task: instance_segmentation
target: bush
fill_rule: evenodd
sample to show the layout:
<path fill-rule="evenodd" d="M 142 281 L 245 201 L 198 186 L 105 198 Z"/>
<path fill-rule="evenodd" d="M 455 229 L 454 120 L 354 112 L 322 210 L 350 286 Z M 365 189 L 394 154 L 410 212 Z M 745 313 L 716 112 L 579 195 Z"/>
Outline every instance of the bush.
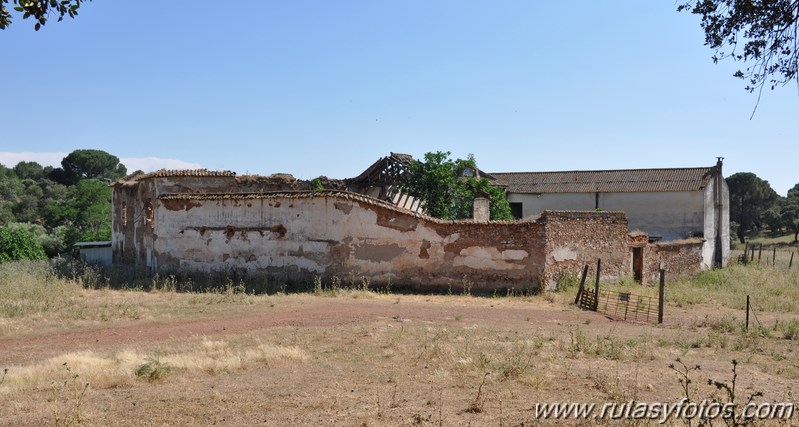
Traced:
<path fill-rule="evenodd" d="M 20 229 L 9 229 L 5 227 L 0 227 L 0 262 L 4 262 L 27 259 L 31 260 L 46 259 L 47 257 L 41 244 L 37 242 L 33 236 L 24 230 Z"/>

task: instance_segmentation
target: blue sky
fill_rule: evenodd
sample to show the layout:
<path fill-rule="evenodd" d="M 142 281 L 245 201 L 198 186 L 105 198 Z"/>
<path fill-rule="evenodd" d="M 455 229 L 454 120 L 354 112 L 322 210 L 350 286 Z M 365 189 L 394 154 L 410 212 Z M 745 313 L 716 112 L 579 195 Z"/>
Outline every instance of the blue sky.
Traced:
<path fill-rule="evenodd" d="M 493 172 L 711 166 L 719 155 L 725 157 L 725 175 L 748 170 L 769 181 L 781 195 L 797 182 L 799 89 L 795 83 L 764 93 L 756 114 L 748 120 L 758 97 L 743 90 L 744 82 L 731 76 L 739 63 L 712 63 L 697 16 L 676 12 L 672 1 L 300 1 L 94 1 L 83 6 L 76 20 L 53 21 L 35 33 L 31 22 L 18 19 L 0 35 L 0 162 L 9 167 L 22 158 L 57 164 L 62 156 L 76 148 L 99 148 L 121 157 L 129 168 L 200 167 L 263 174 L 286 172 L 305 179 L 323 175 L 340 179 L 357 175 L 378 158 L 394 151 L 420 156 L 427 151 L 452 151 L 454 158 L 475 154 L 481 169 Z"/>

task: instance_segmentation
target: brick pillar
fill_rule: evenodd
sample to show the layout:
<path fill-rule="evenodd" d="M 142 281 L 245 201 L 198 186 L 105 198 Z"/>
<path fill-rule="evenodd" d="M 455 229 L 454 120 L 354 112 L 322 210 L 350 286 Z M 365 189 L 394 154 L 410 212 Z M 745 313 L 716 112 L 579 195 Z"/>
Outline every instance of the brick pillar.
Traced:
<path fill-rule="evenodd" d="M 473 205 L 473 220 L 476 222 L 488 222 L 490 219 L 490 199 L 486 197 L 477 196 L 474 200 Z"/>

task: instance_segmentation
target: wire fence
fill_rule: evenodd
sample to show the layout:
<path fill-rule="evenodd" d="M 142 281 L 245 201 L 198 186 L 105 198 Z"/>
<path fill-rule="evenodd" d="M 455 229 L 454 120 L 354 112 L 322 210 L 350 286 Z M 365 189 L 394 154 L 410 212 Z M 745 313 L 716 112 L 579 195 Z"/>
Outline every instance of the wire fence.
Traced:
<path fill-rule="evenodd" d="M 747 243 L 742 250 L 733 250 L 732 253 L 738 262 L 746 265 L 751 264 L 771 266 L 777 269 L 784 270 L 791 270 L 795 268 L 799 268 L 799 252 L 796 248 L 792 248 L 783 246 L 765 246 L 761 244 L 749 244 Z"/>

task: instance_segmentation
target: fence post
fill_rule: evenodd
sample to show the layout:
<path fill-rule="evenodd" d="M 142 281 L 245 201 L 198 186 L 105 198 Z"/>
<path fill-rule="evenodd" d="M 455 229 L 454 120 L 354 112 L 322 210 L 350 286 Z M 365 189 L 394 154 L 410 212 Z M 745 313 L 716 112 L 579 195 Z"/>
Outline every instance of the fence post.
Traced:
<path fill-rule="evenodd" d="M 755 251 L 753 246 L 753 249 L 750 251 L 751 253 L 750 261 L 753 262 L 754 262 L 754 255 Z"/>
<path fill-rule="evenodd" d="M 789 270 L 791 269 L 794 256 L 794 252 L 792 250 L 790 259 L 789 263 L 789 267 L 788 268 Z"/>
<path fill-rule="evenodd" d="M 746 323 L 745 328 L 747 332 L 749 329 L 749 324 L 750 304 L 750 297 L 751 296 L 747 295 L 746 300 Z"/>
<path fill-rule="evenodd" d="M 758 264 L 760 264 L 762 256 L 762 246 L 763 248 L 762 242 L 759 246 L 758 257 Z"/>
<path fill-rule="evenodd" d="M 601 263 L 601 259 L 597 259 L 597 267 L 595 285 L 595 296 L 594 307 L 593 311 L 597 311 L 598 310 L 599 300 L 599 293 L 600 279 Z"/>
<path fill-rule="evenodd" d="M 658 323 L 661 324 L 663 323 L 664 311 L 665 289 L 665 270 L 661 268 L 659 272 L 660 274 L 659 294 L 658 309 Z"/>
<path fill-rule="evenodd" d="M 577 295 L 575 299 L 575 304 L 578 305 L 583 293 L 588 270 L 590 265 L 586 264 L 585 264 L 582 275 Z"/>
<path fill-rule="evenodd" d="M 745 244 L 745 248 L 744 253 L 742 258 L 742 262 L 744 265 L 748 264 L 748 258 L 749 254 L 748 247 L 749 245 L 747 241 Z"/>
<path fill-rule="evenodd" d="M 772 264 L 773 267 L 776 267 L 776 247 L 773 247 L 773 251 Z"/>

